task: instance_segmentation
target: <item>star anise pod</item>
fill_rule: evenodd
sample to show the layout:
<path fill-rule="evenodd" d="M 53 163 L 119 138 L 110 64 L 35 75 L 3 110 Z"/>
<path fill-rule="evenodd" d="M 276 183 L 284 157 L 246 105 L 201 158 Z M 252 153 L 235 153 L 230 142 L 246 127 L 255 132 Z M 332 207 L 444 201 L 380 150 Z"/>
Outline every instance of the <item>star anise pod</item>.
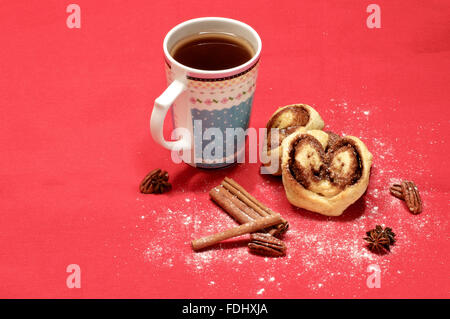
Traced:
<path fill-rule="evenodd" d="M 395 233 L 393 233 L 391 228 L 387 227 L 384 229 L 381 225 L 376 225 L 375 229 L 370 230 L 366 232 L 367 237 L 363 238 L 368 242 L 368 247 L 372 252 L 381 253 L 386 251 L 390 251 L 390 246 L 394 244 L 396 240 L 395 239 Z"/>
<path fill-rule="evenodd" d="M 171 189 L 171 185 L 168 181 L 169 177 L 168 172 L 160 169 L 155 169 L 148 174 L 143 180 L 140 185 L 140 192 L 146 194 L 156 193 L 157 194 L 163 193 L 168 191 Z"/>

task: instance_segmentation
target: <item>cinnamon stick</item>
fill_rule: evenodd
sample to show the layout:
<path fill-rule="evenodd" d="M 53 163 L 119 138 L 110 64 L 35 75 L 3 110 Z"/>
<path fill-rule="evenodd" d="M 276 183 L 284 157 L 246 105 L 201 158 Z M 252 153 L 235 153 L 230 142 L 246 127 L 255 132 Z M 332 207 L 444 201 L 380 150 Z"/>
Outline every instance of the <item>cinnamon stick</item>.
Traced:
<path fill-rule="evenodd" d="M 248 222 L 225 231 L 208 236 L 198 239 L 192 241 L 191 243 L 194 250 L 199 250 L 210 246 L 227 239 L 239 236 L 246 234 L 252 233 L 265 228 L 271 226 L 281 223 L 282 220 L 280 215 L 276 214 L 276 215 L 265 217 L 260 218 L 256 220 Z"/>
<path fill-rule="evenodd" d="M 231 178 L 225 177 L 222 183 L 223 187 L 238 198 L 243 202 L 250 207 L 262 217 L 269 216 L 278 214 L 260 202 L 250 194 L 240 185 Z M 277 233 L 282 233 L 286 231 L 289 225 L 287 221 L 282 217 L 282 223 L 276 227 L 276 230 L 271 230 L 273 235 Z"/>
<path fill-rule="evenodd" d="M 233 218 L 239 223 L 242 224 L 252 221 L 256 219 L 261 218 L 261 216 L 255 212 L 252 208 L 248 207 L 245 203 L 241 201 L 235 196 L 223 187 L 223 184 L 213 188 L 209 193 L 210 197 L 221 207 Z M 282 232 L 276 225 L 271 228 L 268 232 L 272 235 L 277 235 Z"/>
<path fill-rule="evenodd" d="M 210 190 L 210 197 L 220 206 L 226 211 L 235 219 L 240 223 L 245 223 L 251 221 L 260 217 L 256 212 L 246 205 L 227 190 L 221 185 L 220 185 Z"/>
<path fill-rule="evenodd" d="M 238 198 L 254 210 L 262 217 L 270 216 L 271 214 L 264 209 L 263 209 L 252 201 L 251 197 L 250 193 L 249 195 L 239 184 L 237 187 L 228 181 L 232 181 L 232 180 L 226 177 L 222 183 L 223 187 L 229 191 Z"/>

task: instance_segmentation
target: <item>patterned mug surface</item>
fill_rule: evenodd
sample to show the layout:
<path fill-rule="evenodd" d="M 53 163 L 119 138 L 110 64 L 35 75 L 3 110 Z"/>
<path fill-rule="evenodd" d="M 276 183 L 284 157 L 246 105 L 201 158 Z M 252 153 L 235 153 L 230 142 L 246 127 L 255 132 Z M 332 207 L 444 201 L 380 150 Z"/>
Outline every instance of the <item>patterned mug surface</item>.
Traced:
<path fill-rule="evenodd" d="M 162 95 L 156 99 L 152 113 L 150 125 L 153 139 L 168 149 L 182 154 L 183 161 L 195 167 L 208 168 L 218 168 L 228 166 L 234 163 L 245 150 L 245 133 L 248 128 L 256 82 L 261 48 L 261 41 L 256 31 L 246 24 L 233 19 L 209 17 L 189 20 L 176 26 L 166 35 L 163 46 L 165 55 L 167 81 L 169 85 Z M 250 60 L 239 66 L 224 70 L 201 70 L 188 67 L 177 62 L 170 54 L 170 48 L 184 38 L 202 32 L 220 32 L 231 33 L 245 39 L 253 47 L 255 54 Z M 168 110 L 172 107 L 173 126 L 177 133 L 178 140 L 166 141 L 163 136 L 163 123 Z"/>
<path fill-rule="evenodd" d="M 187 97 L 190 113 L 193 136 L 193 161 L 196 167 L 207 168 L 220 168 L 235 163 L 238 154 L 244 151 L 245 144 L 240 143 L 236 135 L 246 131 L 249 123 L 256 81 L 258 65 L 256 64 L 246 72 L 231 78 L 216 79 L 210 80 L 190 78 L 188 84 Z M 185 119 L 177 115 L 176 101 L 172 113 L 174 127 L 179 127 L 185 125 Z M 210 136 L 207 131 L 215 128 L 219 130 L 222 141 L 213 143 L 212 138 L 218 139 L 217 133 Z M 166 68 L 168 82 L 172 83 L 172 77 L 169 66 Z M 231 139 L 226 137 L 233 133 L 232 145 L 229 145 Z M 226 146 L 233 148 L 231 153 Z"/>

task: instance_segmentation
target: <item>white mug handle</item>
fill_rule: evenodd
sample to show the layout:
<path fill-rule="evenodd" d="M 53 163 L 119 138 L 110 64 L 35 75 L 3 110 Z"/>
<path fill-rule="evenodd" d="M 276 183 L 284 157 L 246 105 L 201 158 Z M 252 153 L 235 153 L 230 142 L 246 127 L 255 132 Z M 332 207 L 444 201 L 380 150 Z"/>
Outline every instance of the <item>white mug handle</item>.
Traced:
<path fill-rule="evenodd" d="M 181 136 L 181 138 L 175 141 L 167 141 L 164 139 L 163 132 L 164 119 L 169 109 L 175 101 L 181 94 L 186 89 L 186 85 L 182 81 L 178 80 L 174 80 L 167 88 L 155 101 L 150 121 L 150 127 L 152 136 L 155 141 L 164 147 L 168 149 L 173 151 L 177 151 L 189 149 L 191 143 L 190 139 L 185 136 Z"/>

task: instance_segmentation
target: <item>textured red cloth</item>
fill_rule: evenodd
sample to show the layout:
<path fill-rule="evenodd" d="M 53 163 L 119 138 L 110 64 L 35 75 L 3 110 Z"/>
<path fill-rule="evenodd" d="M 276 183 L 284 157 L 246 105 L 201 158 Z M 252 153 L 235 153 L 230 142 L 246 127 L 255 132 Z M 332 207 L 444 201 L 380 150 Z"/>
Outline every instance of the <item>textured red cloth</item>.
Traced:
<path fill-rule="evenodd" d="M 381 8 L 381 29 L 367 29 L 366 22 L 368 1 L 93 1 L 76 1 L 81 7 L 82 29 L 67 29 L 65 1 L 14 1 L 3 2 L 0 6 L 0 261 L 0 297 L 146 297 L 151 298 L 238 297 L 247 298 L 384 297 L 449 297 L 448 237 L 449 169 L 448 163 L 450 56 L 449 28 L 450 8 L 449 1 L 377 1 Z M 375 158 L 367 194 L 339 218 L 329 218 L 294 208 L 287 202 L 280 179 L 259 175 L 259 164 L 243 164 L 224 170 L 204 171 L 171 162 L 169 152 L 152 142 L 148 122 L 154 100 L 165 88 L 162 40 L 167 31 L 181 21 L 202 16 L 222 16 L 242 20 L 257 29 L 263 41 L 261 64 L 250 126 L 262 128 L 276 107 L 294 103 L 307 103 L 321 113 L 328 130 L 362 138 Z M 248 254 L 245 240 L 230 241 L 219 248 L 194 254 L 188 241 L 235 225 L 234 221 L 209 200 L 207 192 L 226 176 L 232 177 L 256 197 L 290 221 L 291 228 L 286 237 L 288 256 L 274 260 Z M 388 185 L 402 179 L 413 179 L 420 189 L 424 204 L 423 214 L 409 215 L 404 203 L 389 195 Z M 378 223 L 392 227 L 398 240 L 391 253 L 380 257 L 367 250 L 361 237 Z M 137 188 L 142 178 L 157 166 L 169 171 L 174 190 L 164 195 L 142 195 Z M 81 289 L 70 289 L 66 285 L 66 266 L 77 263 L 81 268 Z M 381 288 L 367 288 L 368 265 L 377 264 L 381 270 Z"/>

